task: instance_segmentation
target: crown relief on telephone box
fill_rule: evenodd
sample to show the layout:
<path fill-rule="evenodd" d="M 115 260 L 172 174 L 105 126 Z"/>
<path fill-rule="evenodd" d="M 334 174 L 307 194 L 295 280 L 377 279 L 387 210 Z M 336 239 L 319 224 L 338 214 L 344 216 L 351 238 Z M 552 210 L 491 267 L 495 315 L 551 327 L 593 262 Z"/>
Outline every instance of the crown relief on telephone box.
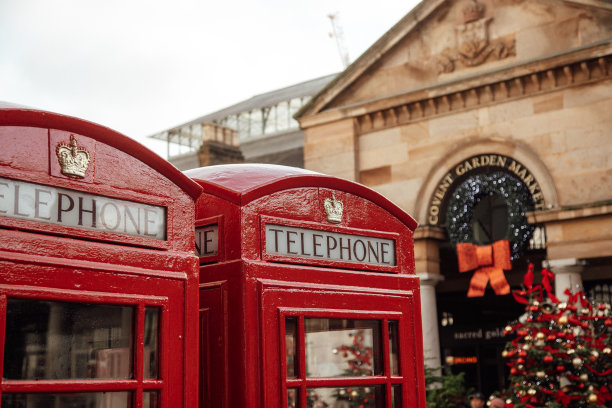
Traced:
<path fill-rule="evenodd" d="M 461 365 L 469 385 L 488 393 L 505 388 L 504 363 L 499 355 L 506 338 L 464 339 L 461 334 L 497 331 L 523 311 L 506 295 L 496 296 L 488 283 L 482 297 L 466 299 L 473 271 L 459 273 L 456 244 L 467 243 L 485 246 L 501 240 L 509 240 L 512 268 L 502 271 L 511 288 L 518 288 L 529 261 L 553 270 L 558 293 L 582 284 L 588 294 L 610 303 L 612 272 L 612 136 L 612 3 L 601 0 L 423 0 L 345 70 L 327 84 L 296 116 L 304 133 L 304 167 L 357 181 L 376 190 L 415 217 L 419 224 L 414 236 L 416 273 L 421 277 L 421 294 L 427 361 L 433 365 L 443 363 L 447 357 L 478 356 L 477 363 Z"/>
<path fill-rule="evenodd" d="M 2 103 L 0 107 L 0 256 L 0 319 L 3 325 L 0 335 L 1 405 L 7 407 L 73 406 L 78 407 L 193 407 L 197 405 L 197 384 L 186 379 L 197 378 L 197 367 L 189 362 L 197 352 L 197 258 L 194 253 L 193 222 L 194 203 L 201 191 L 201 187 L 132 139 L 99 125 L 76 118 Z"/>

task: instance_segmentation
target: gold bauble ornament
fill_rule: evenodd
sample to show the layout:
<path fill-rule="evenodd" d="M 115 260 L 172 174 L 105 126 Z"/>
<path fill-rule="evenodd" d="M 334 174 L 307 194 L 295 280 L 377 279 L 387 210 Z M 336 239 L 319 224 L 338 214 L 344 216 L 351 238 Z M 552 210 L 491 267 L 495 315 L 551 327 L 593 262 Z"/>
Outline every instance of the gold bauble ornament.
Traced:
<path fill-rule="evenodd" d="M 538 332 L 536 335 L 536 339 L 539 340 L 543 340 L 545 338 L 545 334 L 541 332 Z"/>
<path fill-rule="evenodd" d="M 512 326 L 509 325 L 505 327 L 504 330 L 507 334 L 508 333 L 512 331 Z"/>
<path fill-rule="evenodd" d="M 505 402 L 506 404 L 507 405 L 508 405 L 512 403 L 512 401 L 509 397 L 508 400 L 507 398 Z"/>
<path fill-rule="evenodd" d="M 588 380 L 588 374 L 584 373 L 579 376 L 579 377 L 582 382 L 583 380 L 583 382 Z"/>
<path fill-rule="evenodd" d="M 589 402 L 593 403 L 597 402 L 598 398 L 598 396 L 596 394 L 592 393 L 593 394 L 589 394 L 588 399 Z"/>
<path fill-rule="evenodd" d="M 519 390 L 518 394 L 519 394 L 520 397 L 525 396 L 525 394 L 526 394 L 524 390 Z"/>
<path fill-rule="evenodd" d="M 559 324 L 567 324 L 568 322 L 568 317 L 565 315 L 561 315 L 563 316 L 560 316 L 558 320 Z"/>
<path fill-rule="evenodd" d="M 612 350 L 610 347 L 607 347 L 605 348 L 601 351 L 605 354 L 611 354 Z"/>
<path fill-rule="evenodd" d="M 537 377 L 540 378 L 544 378 L 546 374 L 545 373 L 544 371 L 538 371 L 536 374 Z"/>
<path fill-rule="evenodd" d="M 567 303 L 563 302 L 564 303 L 560 303 L 558 306 L 558 309 L 561 310 L 563 310 L 567 308 Z"/>
<path fill-rule="evenodd" d="M 503 350 L 501 354 L 501 355 L 503 358 L 507 358 L 508 356 L 508 352 L 507 350 Z"/>
<path fill-rule="evenodd" d="M 580 357 L 576 357 L 572 360 L 572 364 L 576 367 L 579 367 L 582 363 L 582 359 L 578 358 Z"/>
<path fill-rule="evenodd" d="M 537 391 L 534 389 L 530 389 L 526 392 L 530 395 L 532 395 L 532 396 L 537 394 Z"/>
<path fill-rule="evenodd" d="M 525 336 L 524 340 L 529 342 L 533 340 L 533 337 L 530 335 L 526 335 L 528 336 Z"/>
<path fill-rule="evenodd" d="M 574 354 L 575 350 L 573 349 L 569 349 L 567 352 L 567 354 L 572 355 L 570 354 Z"/>
<path fill-rule="evenodd" d="M 599 356 L 599 352 L 597 350 L 593 350 L 591 353 L 591 354 L 594 358 L 598 358 Z"/>
<path fill-rule="evenodd" d="M 521 364 L 516 367 L 520 370 L 523 370 L 524 369 L 524 365 Z"/>

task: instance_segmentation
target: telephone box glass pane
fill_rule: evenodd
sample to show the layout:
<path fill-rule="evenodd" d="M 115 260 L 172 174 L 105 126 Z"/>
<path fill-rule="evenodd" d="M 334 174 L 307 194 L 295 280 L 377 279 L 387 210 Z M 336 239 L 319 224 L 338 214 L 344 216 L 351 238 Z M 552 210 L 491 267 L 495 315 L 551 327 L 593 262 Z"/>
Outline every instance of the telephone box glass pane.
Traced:
<path fill-rule="evenodd" d="M 156 307 L 145 307 L 144 342 L 144 359 L 143 363 L 144 367 L 143 373 L 145 379 L 156 378 L 158 377 L 158 348 L 159 324 L 160 308 Z"/>
<path fill-rule="evenodd" d="M 308 388 L 307 408 L 362 408 L 381 408 L 386 407 L 383 384 L 382 385 L 370 386 L 358 387 L 350 386 L 335 388 Z"/>
<path fill-rule="evenodd" d="M 400 408 L 402 407 L 401 386 L 399 385 L 393 385 L 391 391 L 392 389 L 392 408 Z"/>
<path fill-rule="evenodd" d="M 298 360 L 296 357 L 297 337 L 297 318 L 285 318 L 285 336 L 286 358 L 287 370 L 286 374 L 287 378 L 294 378 L 297 376 L 298 370 L 297 366 Z"/>
<path fill-rule="evenodd" d="M 158 393 L 153 391 L 144 391 L 143 394 L 143 408 L 157 408 L 158 406 Z"/>
<path fill-rule="evenodd" d="M 383 375 L 383 370 L 381 346 L 381 325 L 379 320 L 334 319 L 324 318 L 305 318 L 304 323 L 305 327 L 306 371 L 308 377 L 338 377 Z"/>
<path fill-rule="evenodd" d="M 389 321 L 388 324 L 389 341 L 390 365 L 390 371 L 391 375 L 396 376 L 400 375 L 398 355 L 399 357 L 398 344 L 398 321 Z"/>
<path fill-rule="evenodd" d="M 291 388 L 287 389 L 287 408 L 296 408 L 298 405 L 299 397 L 299 390 L 296 388 Z"/>
<path fill-rule="evenodd" d="M 3 377 L 12 380 L 56 379 L 109 378 L 127 379 L 132 377 L 134 308 L 128 306 L 106 305 L 48 301 L 32 299 L 8 299 L 7 303 Z M 94 398 L 90 394 L 81 398 Z M 64 398 L 65 394 L 56 398 Z"/>
<path fill-rule="evenodd" d="M 132 407 L 131 399 L 131 393 L 127 392 L 92 392 L 90 393 L 42 393 L 20 394 L 3 394 L 1 404 L 3 408 L 40 408 L 59 407 L 82 408 L 105 408 L 109 407 L 118 408 L 128 408 Z"/>

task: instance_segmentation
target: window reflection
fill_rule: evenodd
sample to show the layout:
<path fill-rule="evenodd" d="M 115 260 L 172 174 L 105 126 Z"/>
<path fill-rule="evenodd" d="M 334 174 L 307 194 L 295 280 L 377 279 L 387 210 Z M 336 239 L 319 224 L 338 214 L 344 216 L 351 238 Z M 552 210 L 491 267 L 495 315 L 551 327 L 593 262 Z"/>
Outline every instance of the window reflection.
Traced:
<path fill-rule="evenodd" d="M 129 408 L 132 406 L 131 401 L 131 394 L 127 392 L 93 392 L 91 393 L 43 393 L 21 394 L 9 394 L 3 393 L 1 401 L 2 408 L 40 408 L 59 407 L 82 408 Z"/>
<path fill-rule="evenodd" d="M 393 385 L 391 389 L 392 391 L 392 408 L 401 408 L 402 406 L 401 386 L 399 385 Z"/>
<path fill-rule="evenodd" d="M 6 329 L 3 378 L 16 380 L 45 379 L 109 378 L 123 378 L 132 378 L 133 342 L 132 338 L 134 315 L 134 308 L 127 306 L 105 305 L 49 301 L 29 299 L 7 299 Z M 36 398 L 73 398 L 63 394 L 42 394 L 37 397 L 28 395 L 27 398 L 38 401 Z M 98 398 L 95 394 L 77 394 L 79 399 L 86 398 Z"/>
<path fill-rule="evenodd" d="M 287 378 L 296 378 L 298 371 L 297 366 L 298 360 L 296 355 L 297 339 L 297 318 L 285 318 L 285 337 L 286 357 L 287 373 L 286 371 Z"/>
<path fill-rule="evenodd" d="M 334 377 L 383 375 L 383 370 L 381 346 L 380 322 L 375 320 L 330 319 L 323 318 L 305 318 L 306 371 L 308 377 Z"/>
<path fill-rule="evenodd" d="M 156 378 L 158 377 L 158 340 L 160 308 L 156 307 L 147 307 L 145 310 L 144 335 L 144 359 L 143 363 L 144 367 L 143 373 L 145 379 Z"/>
<path fill-rule="evenodd" d="M 145 391 L 144 393 L 143 391 L 143 408 L 157 408 L 158 406 L 158 393 L 153 391 L 149 391 L 149 392 Z"/>
<path fill-rule="evenodd" d="M 295 408 L 297 407 L 299 391 L 295 388 L 290 388 L 288 389 L 287 390 L 287 408 Z"/>
<path fill-rule="evenodd" d="M 346 386 L 348 387 L 329 388 L 322 387 L 318 388 L 307 388 L 307 408 L 381 408 L 386 407 L 383 388 L 380 384 L 375 386 L 358 387 Z"/>
<path fill-rule="evenodd" d="M 399 367 L 399 363 L 398 358 L 399 354 L 398 349 L 398 321 L 389 321 L 388 324 L 389 341 L 390 365 L 390 371 L 391 375 L 398 376 L 400 372 Z"/>

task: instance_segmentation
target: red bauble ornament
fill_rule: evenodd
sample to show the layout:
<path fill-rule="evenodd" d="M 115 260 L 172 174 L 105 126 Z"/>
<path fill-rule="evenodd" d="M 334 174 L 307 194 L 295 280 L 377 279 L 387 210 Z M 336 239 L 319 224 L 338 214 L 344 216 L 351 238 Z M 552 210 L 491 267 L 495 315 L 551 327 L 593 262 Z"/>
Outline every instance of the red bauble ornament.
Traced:
<path fill-rule="evenodd" d="M 552 341 L 556 340 L 556 336 L 551 334 L 552 335 L 548 335 L 547 338 L 548 341 Z"/>
<path fill-rule="evenodd" d="M 514 367 L 513 366 L 510 370 L 510 374 L 512 375 L 516 375 L 518 373 L 518 369 Z"/>
<path fill-rule="evenodd" d="M 562 372 L 565 371 L 565 367 L 562 365 L 558 365 L 556 368 L 558 372 Z"/>
<path fill-rule="evenodd" d="M 523 350 L 519 351 L 518 355 L 521 357 L 525 357 L 527 356 L 527 352 Z"/>
<path fill-rule="evenodd" d="M 612 318 L 609 318 L 605 320 L 604 323 L 606 326 L 611 327 L 612 327 Z"/>
<path fill-rule="evenodd" d="M 554 359 L 552 355 L 546 355 L 543 359 L 544 362 L 550 364 L 548 363 L 552 363 Z"/>

